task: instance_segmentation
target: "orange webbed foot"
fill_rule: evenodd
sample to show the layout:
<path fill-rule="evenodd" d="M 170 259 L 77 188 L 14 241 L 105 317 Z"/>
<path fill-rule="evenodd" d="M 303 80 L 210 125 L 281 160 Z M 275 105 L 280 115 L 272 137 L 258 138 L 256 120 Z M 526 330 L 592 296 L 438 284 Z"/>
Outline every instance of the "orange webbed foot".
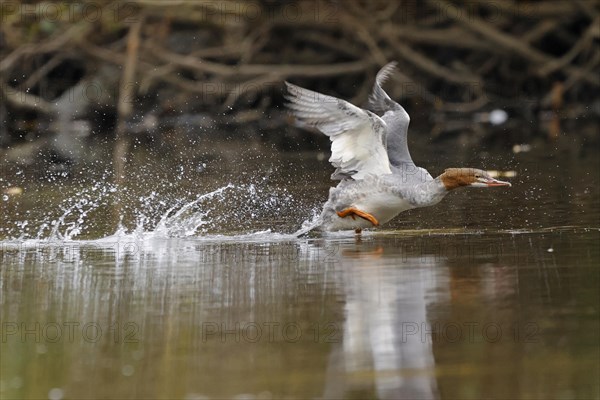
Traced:
<path fill-rule="evenodd" d="M 370 213 L 364 212 L 355 208 L 351 207 L 337 212 L 337 214 L 340 218 L 344 218 L 348 216 L 351 216 L 354 220 L 356 215 L 357 216 L 369 221 L 374 225 L 372 226 L 378 226 L 379 224 L 378 220 L 372 215 Z"/>

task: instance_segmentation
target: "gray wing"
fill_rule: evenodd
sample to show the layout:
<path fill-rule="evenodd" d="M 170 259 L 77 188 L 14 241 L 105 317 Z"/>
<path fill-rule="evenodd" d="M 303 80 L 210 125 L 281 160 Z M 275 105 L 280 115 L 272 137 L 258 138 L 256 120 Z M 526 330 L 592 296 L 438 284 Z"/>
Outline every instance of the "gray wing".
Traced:
<path fill-rule="evenodd" d="M 382 85 L 394 71 L 397 65 L 397 62 L 391 62 L 382 67 L 377 74 L 376 79 L 372 93 L 369 98 L 368 107 L 374 111 L 383 114 L 382 118 L 388 127 L 387 148 L 390 164 L 396 167 L 400 167 L 404 165 L 414 165 L 408 149 L 407 136 L 407 132 L 410 121 L 410 117 L 401 105 L 391 99 L 387 93 L 383 90 Z"/>
<path fill-rule="evenodd" d="M 387 130 L 385 122 L 374 113 L 357 107 L 343 100 L 308 90 L 286 82 L 288 93 L 286 97 L 289 102 L 288 106 L 299 120 L 318 129 L 330 138 L 332 155 L 329 160 L 333 166 L 337 168 L 331 178 L 339 180 L 349 178 L 359 180 L 370 174 L 377 175 L 392 174 L 386 148 L 386 138 Z"/>

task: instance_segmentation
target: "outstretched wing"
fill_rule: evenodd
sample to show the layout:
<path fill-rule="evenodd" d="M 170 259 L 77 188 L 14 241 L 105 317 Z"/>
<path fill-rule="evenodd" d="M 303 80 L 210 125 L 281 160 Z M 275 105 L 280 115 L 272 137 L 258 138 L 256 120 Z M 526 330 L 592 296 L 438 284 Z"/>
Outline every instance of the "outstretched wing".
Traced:
<path fill-rule="evenodd" d="M 376 112 L 383 114 L 382 118 L 388 127 L 387 149 L 391 165 L 398 167 L 404 164 L 414 165 L 408 149 L 407 138 L 407 132 L 410 121 L 410 117 L 401 105 L 391 99 L 387 93 L 383 90 L 382 85 L 396 69 L 397 62 L 391 62 L 382 67 L 377 74 L 373 90 L 369 98 L 368 108 Z"/>
<path fill-rule="evenodd" d="M 331 148 L 332 154 L 329 160 L 333 166 L 337 168 L 331 178 L 339 180 L 349 178 L 359 180 L 370 174 L 377 175 L 392 174 L 386 148 L 386 138 L 387 128 L 385 123 L 380 117 L 369 111 L 361 109 L 343 100 L 308 90 L 286 82 L 288 93 L 286 97 L 289 101 L 288 107 L 292 110 L 297 118 L 307 124 L 315 127 L 330 138 L 332 144 Z"/>
<path fill-rule="evenodd" d="M 397 66 L 397 63 L 393 61 L 382 67 L 376 76 L 376 80 L 371 94 L 368 101 L 368 108 L 373 111 L 383 113 L 390 110 L 396 109 L 399 104 L 393 101 L 383 89 L 382 86 L 389 77 L 395 70 Z"/>

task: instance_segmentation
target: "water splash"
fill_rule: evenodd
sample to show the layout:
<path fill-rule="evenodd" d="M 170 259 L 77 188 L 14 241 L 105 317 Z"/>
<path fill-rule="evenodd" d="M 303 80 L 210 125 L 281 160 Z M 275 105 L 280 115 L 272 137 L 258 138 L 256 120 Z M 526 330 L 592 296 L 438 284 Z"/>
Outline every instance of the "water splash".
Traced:
<path fill-rule="evenodd" d="M 216 197 L 223 197 L 223 193 L 230 189 L 236 188 L 231 183 L 212 192 L 201 195 L 196 199 L 178 208 L 174 206 L 170 208 L 162 215 L 153 233 L 160 236 L 163 235 L 167 237 L 192 236 L 196 234 L 199 229 L 209 223 L 208 218 L 211 210 L 193 210 L 205 201 L 212 200 Z"/>
<path fill-rule="evenodd" d="M 57 219 L 53 220 L 49 223 L 42 223 L 35 238 L 42 239 L 47 228 L 51 230 L 47 237 L 51 240 L 72 240 L 78 236 L 83 232 L 90 213 L 107 204 L 106 201 L 111 194 L 116 192 L 116 187 L 110 183 L 105 185 L 96 185 L 88 189 L 84 189 L 77 194 L 77 198 L 73 199 L 68 199 L 66 203 L 71 202 L 75 199 L 75 203 L 69 206 L 63 206 L 63 213 Z"/>
<path fill-rule="evenodd" d="M 88 242 L 90 236 L 101 234 L 94 242 L 99 243 L 108 240 L 130 241 L 149 240 L 156 238 L 185 238 L 225 240 L 229 238 L 248 240 L 263 239 L 275 240 L 295 238 L 308 232 L 318 224 L 316 215 L 317 207 L 308 207 L 288 193 L 287 189 L 269 187 L 264 178 L 257 183 L 245 184 L 228 184 L 190 199 L 190 195 L 170 198 L 153 190 L 147 195 L 137 196 L 118 189 L 113 183 L 99 182 L 82 189 L 62 201 L 57 210 L 51 210 L 38 222 L 33 220 L 15 221 L 11 241 L 34 243 L 39 242 Z M 117 195 L 123 203 L 118 225 L 108 235 L 109 223 Z M 311 214 L 313 218 L 303 222 L 297 219 Z M 292 229 L 303 223 L 302 227 L 294 233 Z"/>

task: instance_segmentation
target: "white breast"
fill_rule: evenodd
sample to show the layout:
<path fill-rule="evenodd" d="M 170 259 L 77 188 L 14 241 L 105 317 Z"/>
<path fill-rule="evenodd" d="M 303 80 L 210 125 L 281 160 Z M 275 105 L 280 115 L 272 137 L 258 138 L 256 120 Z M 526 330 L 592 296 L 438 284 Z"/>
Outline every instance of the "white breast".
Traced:
<path fill-rule="evenodd" d="M 403 211 L 414 208 L 414 206 L 407 201 L 395 195 L 388 191 L 383 191 L 381 192 L 375 193 L 367 198 L 363 199 L 354 206 L 358 209 L 367 212 L 374 216 L 379 222 L 381 225 L 389 221 Z"/>
<path fill-rule="evenodd" d="M 398 197 L 387 191 L 382 191 L 373 194 L 367 198 L 362 199 L 352 206 L 356 208 L 372 215 L 378 220 L 380 225 L 389 221 L 400 213 L 414 207 L 405 200 Z M 357 216 L 353 217 L 349 216 L 342 218 L 334 216 L 327 228 L 329 230 L 347 230 L 371 228 L 374 226 L 369 221 Z"/>

